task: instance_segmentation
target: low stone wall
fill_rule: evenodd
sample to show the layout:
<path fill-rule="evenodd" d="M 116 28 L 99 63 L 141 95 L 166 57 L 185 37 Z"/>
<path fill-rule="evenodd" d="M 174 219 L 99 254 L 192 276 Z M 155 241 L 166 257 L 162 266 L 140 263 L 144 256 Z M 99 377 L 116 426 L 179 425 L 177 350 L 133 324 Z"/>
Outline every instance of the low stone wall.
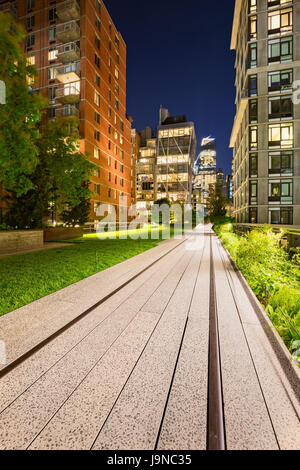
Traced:
<path fill-rule="evenodd" d="M 43 238 L 43 230 L 14 230 L 10 231 L 0 231 L 0 254 L 26 250 L 43 248 L 44 243 Z"/>
<path fill-rule="evenodd" d="M 82 237 L 83 235 L 83 228 L 79 227 L 80 228 L 66 227 L 64 228 L 54 228 L 44 229 L 44 241 L 47 242 L 63 240 Z"/>

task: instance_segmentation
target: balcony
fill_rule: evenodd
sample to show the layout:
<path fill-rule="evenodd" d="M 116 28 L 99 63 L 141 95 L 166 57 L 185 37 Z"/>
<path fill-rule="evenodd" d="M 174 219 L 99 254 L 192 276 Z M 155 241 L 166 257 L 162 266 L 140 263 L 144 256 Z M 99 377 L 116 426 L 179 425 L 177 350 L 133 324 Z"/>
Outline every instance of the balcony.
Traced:
<path fill-rule="evenodd" d="M 79 110 L 76 106 L 72 105 L 67 105 L 61 108 L 56 108 L 56 113 L 55 117 L 58 118 L 70 117 L 70 116 L 79 118 Z"/>
<path fill-rule="evenodd" d="M 57 100 L 63 104 L 74 104 L 80 102 L 80 82 L 76 82 L 76 83 L 65 85 L 64 87 L 56 89 L 56 100 Z"/>
<path fill-rule="evenodd" d="M 80 7 L 77 1 L 75 0 L 70 0 L 57 4 L 56 9 L 57 15 L 60 20 L 66 22 L 72 20 L 76 20 L 80 18 Z"/>
<path fill-rule="evenodd" d="M 56 79 L 62 83 L 66 84 L 67 83 L 72 83 L 76 82 L 80 80 L 80 64 L 78 63 L 70 63 L 70 64 L 57 67 L 56 70 Z"/>
<path fill-rule="evenodd" d="M 0 5 L 0 10 L 1 12 L 10 14 L 15 18 L 16 18 L 17 12 L 17 3 L 15 2 L 6 2 Z"/>
<path fill-rule="evenodd" d="M 80 39 L 80 28 L 78 25 L 76 21 L 71 21 L 69 22 L 57 25 L 56 30 L 56 35 L 59 40 L 64 43 L 72 42 Z"/>
<path fill-rule="evenodd" d="M 64 64 L 66 64 L 80 60 L 80 50 L 78 46 L 77 46 L 75 42 L 71 42 L 66 44 L 60 45 L 57 48 L 57 59 L 58 59 Z"/>

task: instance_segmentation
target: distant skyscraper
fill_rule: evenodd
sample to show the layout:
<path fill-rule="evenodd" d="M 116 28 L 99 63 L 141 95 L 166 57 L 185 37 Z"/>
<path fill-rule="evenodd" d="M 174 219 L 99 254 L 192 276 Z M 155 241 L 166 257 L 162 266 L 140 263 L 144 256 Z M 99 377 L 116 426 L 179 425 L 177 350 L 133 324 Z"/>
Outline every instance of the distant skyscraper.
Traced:
<path fill-rule="evenodd" d="M 207 211 L 208 203 L 210 192 L 210 186 L 216 183 L 216 172 L 217 174 L 216 165 L 216 139 L 209 137 L 207 137 L 202 140 L 200 153 L 194 166 L 194 172 L 193 195 L 194 205 L 199 204 L 204 205 L 205 212 Z"/>

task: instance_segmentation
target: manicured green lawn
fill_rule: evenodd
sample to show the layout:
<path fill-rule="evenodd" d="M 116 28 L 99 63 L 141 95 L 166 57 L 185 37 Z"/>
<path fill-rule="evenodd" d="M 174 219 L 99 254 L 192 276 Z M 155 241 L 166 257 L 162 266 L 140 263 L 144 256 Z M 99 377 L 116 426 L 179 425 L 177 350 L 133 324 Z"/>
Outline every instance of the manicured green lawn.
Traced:
<path fill-rule="evenodd" d="M 72 241 L 75 245 L 38 252 L 11 256 L 0 259 L 0 315 L 4 314 L 38 299 L 121 262 L 157 245 L 160 240 L 145 240 L 141 239 L 135 240 L 130 239 L 124 240 L 101 240 L 95 235 L 86 235 L 82 238 Z M 161 240 L 161 228 L 158 234 Z"/>

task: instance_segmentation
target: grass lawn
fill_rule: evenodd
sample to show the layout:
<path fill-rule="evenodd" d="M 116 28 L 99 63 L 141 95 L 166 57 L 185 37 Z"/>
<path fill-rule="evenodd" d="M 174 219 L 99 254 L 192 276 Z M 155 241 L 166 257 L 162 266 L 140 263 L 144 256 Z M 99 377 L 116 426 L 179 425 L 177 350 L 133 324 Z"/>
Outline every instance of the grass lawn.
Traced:
<path fill-rule="evenodd" d="M 70 246 L 37 252 L 10 256 L 0 259 L 0 315 L 4 314 L 54 292 L 132 257 L 156 246 L 162 238 L 162 227 L 156 230 L 159 240 L 151 239 L 146 240 L 140 239 L 134 240 L 130 238 L 125 240 L 119 239 L 104 239 L 105 235 L 101 234 L 102 239 L 98 238 L 96 234 L 86 235 L 82 238 L 70 241 L 75 244 Z M 110 233 L 110 237 L 120 236 L 126 232 Z M 144 234 L 149 229 L 143 229 Z"/>

